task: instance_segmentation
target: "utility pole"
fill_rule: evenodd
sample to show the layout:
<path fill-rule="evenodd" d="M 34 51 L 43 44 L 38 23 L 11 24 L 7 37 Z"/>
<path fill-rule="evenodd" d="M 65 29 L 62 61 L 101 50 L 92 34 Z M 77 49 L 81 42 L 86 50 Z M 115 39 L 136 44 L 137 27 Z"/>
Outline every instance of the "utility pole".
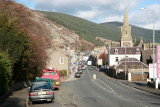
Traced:
<path fill-rule="evenodd" d="M 126 79 L 126 45 L 125 47 L 125 81 Z"/>

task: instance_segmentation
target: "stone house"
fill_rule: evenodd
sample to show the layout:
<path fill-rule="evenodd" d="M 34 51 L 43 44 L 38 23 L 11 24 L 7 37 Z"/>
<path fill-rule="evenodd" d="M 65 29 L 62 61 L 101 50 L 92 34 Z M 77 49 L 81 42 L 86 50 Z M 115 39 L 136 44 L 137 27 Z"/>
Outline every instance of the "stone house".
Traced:
<path fill-rule="evenodd" d="M 111 47 L 109 50 L 108 56 L 109 56 L 108 60 L 110 61 L 108 61 L 109 67 L 114 66 L 116 66 L 120 60 L 121 60 L 126 57 L 131 58 L 135 58 L 139 60 L 140 61 L 141 56 L 141 52 L 142 48 L 138 47 Z"/>
<path fill-rule="evenodd" d="M 94 48 L 93 53 L 92 51 L 92 55 L 94 55 L 97 59 L 98 60 L 101 54 L 104 53 L 108 54 L 108 48 L 107 50 L 106 46 L 100 46 L 102 47 L 98 47 Z"/>
<path fill-rule="evenodd" d="M 144 63 L 139 61 L 138 59 L 134 58 L 124 58 L 120 61 L 119 62 L 119 63 L 116 67 L 115 65 L 116 77 L 120 79 L 125 79 L 125 75 L 127 80 L 128 77 L 128 80 L 133 81 L 146 81 L 149 74 L 149 67 L 145 64 Z M 128 73 L 130 73 L 130 78 L 128 74 Z"/>
<path fill-rule="evenodd" d="M 69 74 L 69 56 L 67 50 L 61 48 L 57 48 L 55 49 L 49 52 L 51 53 L 48 54 L 51 54 L 47 56 L 49 56 L 48 60 L 49 59 L 46 65 L 48 66 L 46 67 L 51 67 L 56 69 L 59 70 L 67 70 L 67 77 Z"/>
<path fill-rule="evenodd" d="M 146 64 L 149 65 L 149 63 L 152 63 L 152 57 L 151 57 L 153 53 L 153 50 L 142 50 L 141 55 L 141 61 Z"/>

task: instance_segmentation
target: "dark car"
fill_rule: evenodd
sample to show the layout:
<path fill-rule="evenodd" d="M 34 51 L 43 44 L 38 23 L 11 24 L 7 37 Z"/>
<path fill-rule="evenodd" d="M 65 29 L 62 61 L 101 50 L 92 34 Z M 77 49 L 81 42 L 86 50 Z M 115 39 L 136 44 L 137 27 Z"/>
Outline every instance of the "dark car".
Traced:
<path fill-rule="evenodd" d="M 52 87 L 53 87 L 53 83 L 52 83 L 51 79 L 47 78 L 36 78 L 35 82 L 48 82 L 51 86 Z"/>
<path fill-rule="evenodd" d="M 90 65 L 89 70 L 93 70 L 94 69 L 92 65 L 91 67 Z"/>
<path fill-rule="evenodd" d="M 80 78 L 81 76 L 80 72 L 76 72 L 75 75 L 75 77 Z"/>
<path fill-rule="evenodd" d="M 78 72 L 81 74 L 83 74 L 83 70 L 82 69 L 78 69 Z"/>
<path fill-rule="evenodd" d="M 106 69 L 105 67 L 102 68 L 101 69 L 100 67 L 99 72 L 103 72 L 107 70 Z"/>
<path fill-rule="evenodd" d="M 55 96 L 52 88 L 48 82 L 37 82 L 33 83 L 31 87 L 28 88 L 29 94 L 29 101 L 32 102 L 44 101 L 48 101 L 51 102 L 55 100 Z"/>

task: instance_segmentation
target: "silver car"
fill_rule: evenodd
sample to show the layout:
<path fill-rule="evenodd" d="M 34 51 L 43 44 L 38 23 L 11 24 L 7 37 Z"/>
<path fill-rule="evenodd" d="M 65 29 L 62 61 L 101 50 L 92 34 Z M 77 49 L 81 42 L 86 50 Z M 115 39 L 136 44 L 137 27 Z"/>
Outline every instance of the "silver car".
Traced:
<path fill-rule="evenodd" d="M 45 82 L 37 82 L 33 83 L 31 87 L 28 88 L 29 94 L 29 98 L 30 102 L 45 101 L 53 102 L 55 100 L 55 96 L 52 88 L 49 83 Z"/>
<path fill-rule="evenodd" d="M 80 78 L 81 76 L 80 72 L 76 72 L 75 75 L 75 77 Z"/>

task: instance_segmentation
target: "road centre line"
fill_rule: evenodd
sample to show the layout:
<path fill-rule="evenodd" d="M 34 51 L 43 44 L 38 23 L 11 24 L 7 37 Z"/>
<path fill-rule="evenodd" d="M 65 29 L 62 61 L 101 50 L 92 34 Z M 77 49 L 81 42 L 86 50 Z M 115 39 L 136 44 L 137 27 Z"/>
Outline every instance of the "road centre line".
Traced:
<path fill-rule="evenodd" d="M 92 81 L 95 81 L 96 86 L 97 85 L 101 88 L 108 92 L 112 92 L 117 95 L 124 99 L 128 100 L 129 101 L 134 102 L 144 107 L 148 107 L 150 106 L 146 106 L 146 105 L 139 102 L 133 101 L 115 92 L 114 90 L 101 80 L 99 79 L 95 79 L 97 80 L 93 79 L 93 78 L 89 72 L 87 68 L 87 71 Z M 109 88 L 111 91 L 107 90 L 106 88 L 101 86 L 100 84 L 102 84 Z M 97 81 L 99 81 L 99 84 L 96 82 Z"/>
<path fill-rule="evenodd" d="M 94 80 L 90 73 L 89 73 L 88 68 L 87 71 L 92 81 L 95 81 L 95 83 L 101 88 L 107 91 L 107 89 L 105 87 L 102 87 L 102 85 L 100 85 L 100 82 L 98 83 L 98 80 L 97 79 L 95 80 L 95 79 Z M 103 82 L 103 84 L 105 84 L 105 86 L 109 87 L 111 89 L 109 86 L 106 85 L 106 84 Z M 110 91 L 110 92 L 112 92 Z M 100 81 L 100 80 L 99 80 Z M 97 82 L 96 81 L 97 81 Z M 101 83 L 102 84 L 102 83 Z M 109 91 L 109 90 L 108 91 Z"/>

